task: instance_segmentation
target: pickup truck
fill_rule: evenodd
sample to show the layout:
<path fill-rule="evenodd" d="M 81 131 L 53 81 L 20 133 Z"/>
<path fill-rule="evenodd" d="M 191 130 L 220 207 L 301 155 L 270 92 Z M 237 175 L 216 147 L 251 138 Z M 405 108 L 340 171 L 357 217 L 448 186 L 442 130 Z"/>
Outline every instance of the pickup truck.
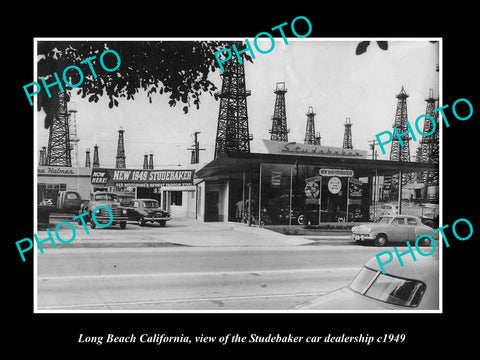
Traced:
<path fill-rule="evenodd" d="M 57 195 L 56 208 L 57 212 L 58 211 L 70 213 L 78 213 L 82 205 L 88 202 L 88 200 L 82 200 L 80 195 L 78 192 L 71 190 L 66 190 L 64 191 L 59 191 Z"/>
<path fill-rule="evenodd" d="M 95 192 L 91 194 L 91 198 L 88 204 L 82 206 L 78 214 L 89 212 L 88 220 L 92 229 L 96 228 L 96 224 L 93 220 L 93 212 L 98 206 L 103 205 L 107 206 L 111 210 L 113 217 L 112 225 L 119 223 L 121 229 L 125 229 L 128 218 L 126 209 L 120 205 L 120 203 L 117 194 L 110 192 L 99 191 L 101 192 Z M 110 220 L 110 215 L 105 208 L 95 210 L 95 219 L 97 223 L 108 223 Z M 77 223 L 81 224 L 80 218 Z"/>

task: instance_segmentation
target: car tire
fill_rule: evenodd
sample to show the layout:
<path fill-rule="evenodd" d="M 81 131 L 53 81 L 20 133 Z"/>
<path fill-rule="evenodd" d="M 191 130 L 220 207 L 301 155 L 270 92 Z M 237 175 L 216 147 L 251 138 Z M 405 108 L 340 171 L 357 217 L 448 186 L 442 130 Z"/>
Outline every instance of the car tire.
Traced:
<path fill-rule="evenodd" d="M 431 244 L 431 240 L 429 238 L 423 237 L 425 238 L 422 238 L 419 245 L 422 246 L 430 246 Z"/>
<path fill-rule="evenodd" d="M 120 222 L 120 227 L 121 229 L 125 229 L 127 224 L 124 220 L 123 222 Z"/>
<path fill-rule="evenodd" d="M 434 228 L 434 224 L 433 221 L 429 220 L 425 220 L 423 223 L 423 224 L 432 228 Z"/>
<path fill-rule="evenodd" d="M 160 221 L 159 220 L 160 227 L 165 227 L 166 225 L 166 221 L 164 220 Z"/>
<path fill-rule="evenodd" d="M 375 242 L 375 246 L 380 247 L 382 247 L 386 245 L 388 241 L 388 239 L 386 235 L 384 234 L 378 234 L 374 242 Z"/>
<path fill-rule="evenodd" d="M 138 225 L 140 226 L 144 226 L 145 224 L 144 218 L 142 217 L 138 219 Z"/>

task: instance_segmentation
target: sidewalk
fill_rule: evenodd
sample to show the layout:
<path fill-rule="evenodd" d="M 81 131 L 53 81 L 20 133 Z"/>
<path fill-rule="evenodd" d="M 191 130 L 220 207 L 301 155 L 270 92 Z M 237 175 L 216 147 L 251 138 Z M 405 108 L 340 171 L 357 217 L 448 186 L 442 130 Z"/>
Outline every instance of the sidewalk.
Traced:
<path fill-rule="evenodd" d="M 161 228 L 156 225 L 148 225 L 142 228 L 133 223 L 128 223 L 126 229 L 122 230 L 116 225 L 103 229 L 92 229 L 88 226 L 89 235 L 85 233 L 83 226 L 75 223 L 76 235 L 75 239 L 69 243 L 65 244 L 56 239 L 54 232 L 56 225 L 62 221 L 69 221 L 64 218 L 51 218 L 48 227 L 55 239 L 55 243 L 59 248 L 88 247 L 162 247 L 183 246 L 206 247 L 268 247 L 310 245 L 338 245 L 355 244 L 348 236 L 335 236 L 287 235 L 266 229 L 233 222 L 210 222 L 204 223 L 190 218 L 179 218 L 169 221 L 166 227 Z M 62 238 L 67 240 L 72 237 L 72 230 L 64 224 L 59 230 L 59 234 Z M 49 236 L 45 230 L 38 230 L 37 235 L 40 240 L 45 239 Z M 51 241 L 47 241 L 41 245 L 45 248 L 52 247 Z"/>

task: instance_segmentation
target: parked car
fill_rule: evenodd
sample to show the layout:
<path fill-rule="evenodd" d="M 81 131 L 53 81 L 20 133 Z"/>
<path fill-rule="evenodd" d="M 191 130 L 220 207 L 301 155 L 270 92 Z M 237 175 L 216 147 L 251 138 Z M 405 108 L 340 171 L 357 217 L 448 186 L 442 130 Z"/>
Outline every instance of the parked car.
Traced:
<path fill-rule="evenodd" d="M 304 218 L 303 209 L 295 208 L 292 209 L 289 215 L 289 209 L 287 206 L 286 208 L 282 208 L 279 210 L 278 217 L 279 221 L 277 221 L 281 224 L 289 224 L 290 220 L 290 216 L 291 218 L 291 224 L 294 225 L 303 225 L 304 223 Z"/>
<path fill-rule="evenodd" d="M 352 239 L 359 242 L 368 241 L 373 241 L 376 246 L 384 246 L 390 242 L 415 242 L 418 236 L 425 234 L 431 235 L 436 241 L 438 238 L 438 233 L 433 233 L 432 228 L 424 225 L 419 217 L 408 215 L 391 215 L 387 216 L 383 216 L 374 223 L 365 223 L 352 227 Z M 423 237 L 419 243 L 422 246 L 428 246 L 432 243 L 429 238 Z"/>
<path fill-rule="evenodd" d="M 373 207 L 370 208 L 371 212 L 371 218 L 373 219 L 377 219 L 385 215 L 397 215 L 398 213 L 398 204 L 377 204 L 375 208 L 375 212 L 373 211 Z"/>
<path fill-rule="evenodd" d="M 118 198 L 121 206 L 125 206 L 125 207 L 129 206 L 130 202 L 134 199 L 135 199 L 135 194 L 133 193 L 120 192 L 116 192 Z"/>
<path fill-rule="evenodd" d="M 433 228 L 438 228 L 439 224 L 439 205 L 437 204 L 433 204 L 427 203 L 421 205 L 421 214 L 420 218 L 423 224 Z"/>
<path fill-rule="evenodd" d="M 91 198 L 86 207 L 81 207 L 80 214 L 88 211 L 89 215 L 88 220 L 92 229 L 96 227 L 95 223 L 92 219 L 94 209 L 101 205 L 105 205 L 111 210 L 113 217 L 112 225 L 119 223 L 121 229 L 125 229 L 127 222 L 127 209 L 121 206 L 118 197 L 115 193 L 102 191 L 100 192 L 95 192 L 91 194 Z M 107 223 L 110 221 L 111 217 L 107 210 L 103 208 L 95 210 L 95 218 L 97 223 Z M 81 220 L 79 219 L 79 224 L 81 224 Z"/>
<path fill-rule="evenodd" d="M 415 261 L 410 257 L 405 256 L 402 260 L 404 265 L 400 266 L 399 262 L 391 262 L 385 267 L 386 273 L 382 273 L 375 257 L 367 261 L 348 286 L 338 289 L 302 304 L 295 306 L 293 310 L 439 310 L 439 259 L 438 252 L 428 256 L 418 256 Z"/>
<path fill-rule="evenodd" d="M 83 203 L 87 202 L 86 200 L 82 200 L 80 195 L 77 191 L 69 190 L 61 191 L 57 194 L 56 208 L 63 211 L 77 213 Z"/>
<path fill-rule="evenodd" d="M 171 220 L 171 216 L 170 213 L 161 208 L 159 202 L 154 199 L 135 199 L 130 201 L 127 208 L 128 212 L 128 220 L 132 221 L 136 221 L 141 226 L 145 225 L 146 222 L 150 222 L 153 223 L 158 222 L 161 227 L 165 226 L 167 221 Z"/>

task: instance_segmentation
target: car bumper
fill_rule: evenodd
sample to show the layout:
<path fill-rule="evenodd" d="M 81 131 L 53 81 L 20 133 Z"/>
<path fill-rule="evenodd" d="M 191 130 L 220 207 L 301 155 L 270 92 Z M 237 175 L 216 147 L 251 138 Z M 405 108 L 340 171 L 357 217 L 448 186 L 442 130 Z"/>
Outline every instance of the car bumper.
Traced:
<path fill-rule="evenodd" d="M 370 234 L 352 234 L 352 239 L 355 241 L 370 241 L 375 239 L 375 237 Z"/>
<path fill-rule="evenodd" d="M 125 222 L 129 219 L 128 218 L 127 216 L 114 216 L 113 219 L 109 216 L 95 215 L 95 220 L 100 223 L 104 222 L 107 223 L 111 221 L 113 222 L 111 223 Z"/>
<path fill-rule="evenodd" d="M 153 222 L 162 221 L 167 221 L 171 220 L 171 217 L 160 217 L 150 216 L 146 216 L 142 218 L 144 219 L 142 220 L 147 221 Z"/>

